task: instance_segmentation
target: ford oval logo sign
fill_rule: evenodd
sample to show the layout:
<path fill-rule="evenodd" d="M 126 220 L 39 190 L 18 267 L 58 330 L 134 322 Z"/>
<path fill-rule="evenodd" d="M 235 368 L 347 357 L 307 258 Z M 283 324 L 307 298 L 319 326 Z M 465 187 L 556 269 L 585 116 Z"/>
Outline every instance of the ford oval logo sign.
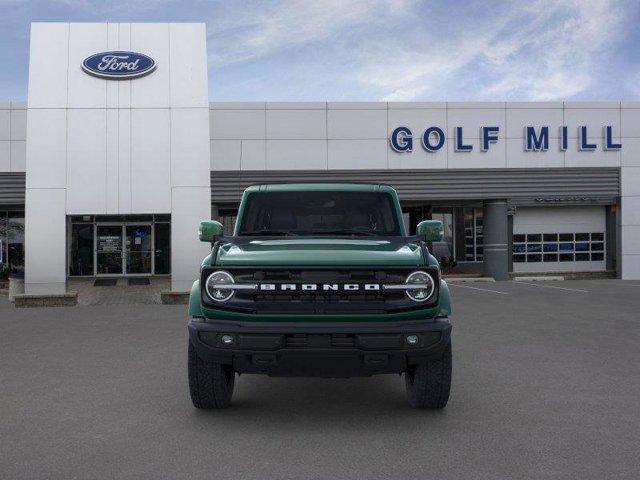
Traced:
<path fill-rule="evenodd" d="M 112 51 L 94 54 L 88 57 L 82 62 L 82 68 L 86 73 L 100 78 L 109 79 L 130 79 L 140 77 L 151 73 L 156 67 L 156 62 L 150 57 L 146 55 L 134 52 L 122 51 Z"/>

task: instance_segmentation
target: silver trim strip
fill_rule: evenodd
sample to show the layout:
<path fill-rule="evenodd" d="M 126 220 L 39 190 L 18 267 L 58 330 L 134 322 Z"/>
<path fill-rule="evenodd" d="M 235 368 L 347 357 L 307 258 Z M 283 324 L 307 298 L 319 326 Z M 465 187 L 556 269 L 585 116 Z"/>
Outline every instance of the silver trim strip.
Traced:
<path fill-rule="evenodd" d="M 256 284 L 216 284 L 211 286 L 211 288 L 221 290 L 256 290 L 259 286 Z"/>
<path fill-rule="evenodd" d="M 432 284 L 383 284 L 381 286 L 383 290 L 405 290 L 424 289 L 428 289 L 432 288 Z M 258 290 L 258 284 L 216 284 L 211 286 L 211 288 L 222 290 Z"/>
<path fill-rule="evenodd" d="M 424 289 L 428 289 L 434 286 L 430 284 L 382 284 L 382 288 L 386 290 L 403 290 Z"/>

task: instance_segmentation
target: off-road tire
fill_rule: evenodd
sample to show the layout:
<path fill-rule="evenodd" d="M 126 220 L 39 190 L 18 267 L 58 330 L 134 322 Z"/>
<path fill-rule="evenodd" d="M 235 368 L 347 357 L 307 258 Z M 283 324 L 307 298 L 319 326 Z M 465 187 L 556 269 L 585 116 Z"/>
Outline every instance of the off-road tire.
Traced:
<path fill-rule="evenodd" d="M 188 355 L 188 374 L 190 395 L 193 404 L 196 408 L 203 409 L 219 409 L 228 407 L 230 405 L 233 393 L 235 380 L 235 372 L 231 366 L 223 364 L 203 361 L 197 354 L 194 345 L 189 340 Z"/>
<path fill-rule="evenodd" d="M 445 407 L 448 401 L 450 392 L 452 367 L 452 358 L 451 341 L 449 341 L 441 357 L 437 359 L 433 360 L 413 366 L 405 373 L 405 382 L 408 402 L 413 408 L 434 409 L 441 409 Z"/>

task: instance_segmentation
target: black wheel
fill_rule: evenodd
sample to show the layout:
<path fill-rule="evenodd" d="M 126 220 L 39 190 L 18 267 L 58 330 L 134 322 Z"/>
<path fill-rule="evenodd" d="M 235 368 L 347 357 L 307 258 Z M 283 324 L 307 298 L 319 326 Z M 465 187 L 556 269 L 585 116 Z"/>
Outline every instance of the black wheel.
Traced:
<path fill-rule="evenodd" d="M 233 393 L 235 380 L 235 372 L 231 366 L 218 363 L 205 362 L 198 356 L 192 343 L 189 340 L 188 357 L 188 372 L 190 396 L 194 406 L 201 409 L 216 409 L 225 408 L 230 405 Z"/>
<path fill-rule="evenodd" d="M 445 407 L 449 398 L 451 381 L 452 365 L 452 358 L 451 341 L 449 341 L 443 353 L 442 357 L 428 362 L 416 365 L 405 373 L 405 382 L 408 402 L 413 408 L 441 409 Z"/>

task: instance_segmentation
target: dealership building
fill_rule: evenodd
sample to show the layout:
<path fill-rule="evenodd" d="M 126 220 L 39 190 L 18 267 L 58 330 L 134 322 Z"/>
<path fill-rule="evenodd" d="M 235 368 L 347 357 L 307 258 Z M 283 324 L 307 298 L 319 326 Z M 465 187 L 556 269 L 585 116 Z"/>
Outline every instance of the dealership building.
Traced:
<path fill-rule="evenodd" d="M 0 263 L 13 272 L 24 272 L 27 294 L 65 293 L 68 278 L 170 275 L 172 291 L 186 291 L 198 274 L 199 263 L 210 247 L 198 241 L 196 230 L 200 219 L 217 218 L 231 231 L 242 190 L 252 184 L 290 182 L 344 182 L 389 184 L 399 191 L 406 225 L 413 232 L 418 221 L 431 218 L 444 221 L 445 240 L 432 245 L 432 252 L 453 272 L 473 272 L 501 279 L 517 273 L 586 272 L 640 280 L 640 102 L 210 102 L 205 24 L 95 23 L 35 23 L 31 25 L 28 100 L 0 102 Z"/>

